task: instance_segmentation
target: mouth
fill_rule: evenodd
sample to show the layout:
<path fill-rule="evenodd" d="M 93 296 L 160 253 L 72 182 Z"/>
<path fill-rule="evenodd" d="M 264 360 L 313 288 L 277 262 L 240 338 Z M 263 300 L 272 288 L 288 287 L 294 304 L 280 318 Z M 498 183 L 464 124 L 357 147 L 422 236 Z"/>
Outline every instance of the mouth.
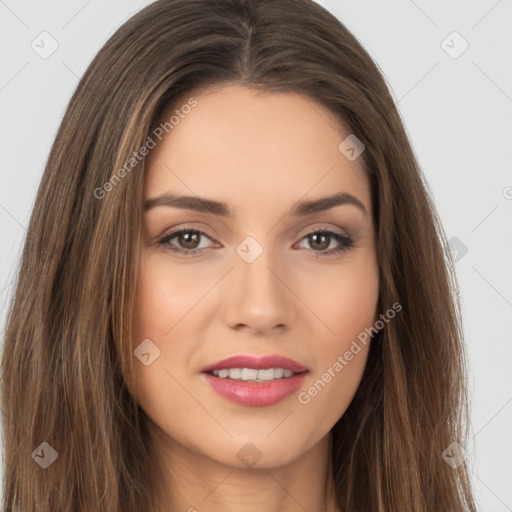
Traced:
<path fill-rule="evenodd" d="M 282 356 L 235 356 L 218 362 L 204 368 L 201 372 L 201 376 L 218 395 L 236 404 L 251 407 L 263 407 L 273 405 L 284 400 L 300 388 L 309 372 L 308 368 L 293 360 Z"/>

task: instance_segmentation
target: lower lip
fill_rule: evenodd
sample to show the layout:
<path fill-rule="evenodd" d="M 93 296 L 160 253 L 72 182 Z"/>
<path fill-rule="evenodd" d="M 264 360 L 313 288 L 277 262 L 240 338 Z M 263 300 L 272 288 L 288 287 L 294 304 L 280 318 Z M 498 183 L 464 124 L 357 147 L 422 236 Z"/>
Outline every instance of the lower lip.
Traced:
<path fill-rule="evenodd" d="M 252 407 L 261 407 L 270 406 L 283 400 L 299 389 L 303 383 L 306 377 L 308 372 L 304 372 L 294 376 L 265 382 L 250 382 L 225 378 L 216 377 L 208 373 L 201 373 L 213 390 L 221 396 L 237 404 Z"/>

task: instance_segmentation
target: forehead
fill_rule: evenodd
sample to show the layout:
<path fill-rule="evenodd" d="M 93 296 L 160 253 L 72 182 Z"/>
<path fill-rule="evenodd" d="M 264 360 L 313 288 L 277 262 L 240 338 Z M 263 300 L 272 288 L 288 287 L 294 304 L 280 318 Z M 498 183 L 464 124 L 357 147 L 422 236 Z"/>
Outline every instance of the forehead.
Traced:
<path fill-rule="evenodd" d="M 229 85 L 185 96 L 161 117 L 162 124 L 174 116 L 172 127 L 149 153 L 146 164 L 145 193 L 146 198 L 169 192 L 206 197 L 214 197 L 233 206 L 235 212 L 251 205 L 270 207 L 295 201 L 343 192 L 356 195 L 371 210 L 369 185 L 360 158 L 350 162 L 337 147 L 351 133 L 340 118 L 323 105 L 308 97 L 292 92 L 264 92 L 233 85 Z M 197 102 L 193 108 L 182 108 L 190 103 L 190 97 Z"/>

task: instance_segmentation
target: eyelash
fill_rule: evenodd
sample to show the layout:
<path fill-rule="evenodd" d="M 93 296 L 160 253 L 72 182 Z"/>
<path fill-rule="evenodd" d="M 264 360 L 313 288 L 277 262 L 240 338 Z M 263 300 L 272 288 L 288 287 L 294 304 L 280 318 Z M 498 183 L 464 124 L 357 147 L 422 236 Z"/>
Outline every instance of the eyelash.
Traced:
<path fill-rule="evenodd" d="M 301 239 L 301 241 L 314 234 L 327 234 L 342 244 L 340 247 L 332 249 L 320 251 L 312 250 L 314 257 L 325 257 L 343 252 L 346 252 L 352 248 L 354 241 L 350 236 L 342 234 L 336 231 L 328 229 L 315 229 L 305 234 Z M 211 239 L 207 234 L 197 229 L 186 227 L 166 235 L 158 241 L 158 245 L 164 247 L 173 252 L 182 254 L 186 257 L 194 256 L 203 249 L 177 249 L 170 244 L 170 241 L 178 235 L 185 233 L 196 233 Z"/>

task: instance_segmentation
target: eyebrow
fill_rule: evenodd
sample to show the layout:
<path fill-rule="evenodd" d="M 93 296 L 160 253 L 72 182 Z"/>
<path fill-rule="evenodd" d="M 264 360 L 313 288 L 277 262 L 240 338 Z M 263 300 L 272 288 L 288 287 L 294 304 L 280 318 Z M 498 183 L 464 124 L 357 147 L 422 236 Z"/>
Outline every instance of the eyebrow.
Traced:
<path fill-rule="evenodd" d="M 233 217 L 227 204 L 225 203 L 203 198 L 191 196 L 179 196 L 171 194 L 165 194 L 146 200 L 144 207 L 145 211 L 157 207 L 166 206 L 192 210 L 216 215 L 226 217 Z M 295 204 L 290 211 L 290 215 L 300 217 L 327 210 L 336 206 L 343 205 L 351 205 L 357 207 L 367 216 L 367 209 L 363 203 L 353 195 L 343 192 L 315 200 L 303 201 Z"/>

